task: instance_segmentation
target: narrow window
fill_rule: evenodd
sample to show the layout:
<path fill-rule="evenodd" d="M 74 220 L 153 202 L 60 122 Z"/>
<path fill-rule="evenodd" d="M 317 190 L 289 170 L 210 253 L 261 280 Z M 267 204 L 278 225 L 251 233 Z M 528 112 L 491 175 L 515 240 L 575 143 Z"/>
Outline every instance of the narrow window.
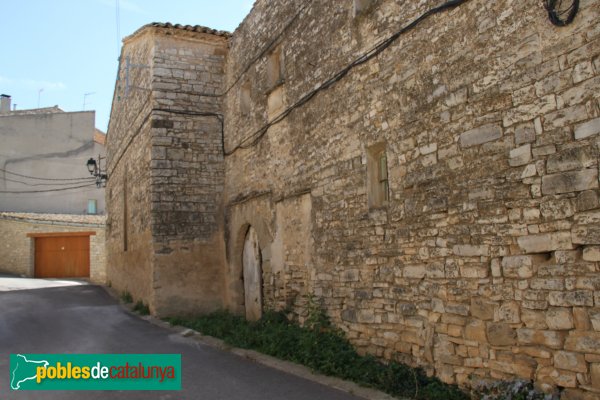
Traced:
<path fill-rule="evenodd" d="M 87 205 L 87 214 L 93 215 L 97 214 L 97 200 L 93 199 L 89 199 Z"/>
<path fill-rule="evenodd" d="M 128 217 L 127 184 L 127 180 L 125 177 L 123 187 L 123 248 L 125 252 L 128 251 Z"/>
<path fill-rule="evenodd" d="M 354 15 L 355 17 L 369 9 L 370 7 L 374 2 L 374 0 L 354 0 L 354 9 L 353 7 Z"/>
<path fill-rule="evenodd" d="M 387 157 L 385 151 L 382 151 L 379 155 L 379 177 L 378 175 L 379 183 L 379 189 L 381 192 L 380 196 L 384 203 L 389 200 L 389 187 L 387 165 Z"/>
<path fill-rule="evenodd" d="M 284 79 L 284 75 L 282 59 L 282 51 L 280 47 L 279 47 L 269 54 L 267 61 L 267 84 L 269 89 L 273 89 L 274 87 L 278 86 L 283 83 Z"/>
<path fill-rule="evenodd" d="M 247 115 L 250 113 L 251 107 L 251 87 L 250 82 L 245 82 L 242 86 L 240 90 L 240 111 L 242 115 Z"/>
<path fill-rule="evenodd" d="M 389 184 L 387 158 L 385 144 L 381 143 L 376 145 L 369 147 L 367 151 L 367 173 L 368 195 L 369 207 L 372 208 L 382 207 L 386 205 L 389 200 Z"/>

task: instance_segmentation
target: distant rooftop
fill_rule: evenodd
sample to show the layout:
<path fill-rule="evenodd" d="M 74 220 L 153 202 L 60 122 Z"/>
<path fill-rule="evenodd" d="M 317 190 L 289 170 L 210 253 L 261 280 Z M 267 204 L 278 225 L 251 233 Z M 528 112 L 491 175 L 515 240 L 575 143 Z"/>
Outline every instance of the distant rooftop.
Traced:
<path fill-rule="evenodd" d="M 52 107 L 29 109 L 17 110 L 13 110 L 0 114 L 0 116 L 28 115 L 41 114 L 49 114 L 64 113 L 65 111 L 61 109 L 56 105 Z"/>
<path fill-rule="evenodd" d="M 35 115 L 45 115 L 67 113 L 56 105 L 52 107 L 17 110 L 12 110 L 8 111 L 0 112 L 0 117 L 20 116 Z M 95 127 L 93 138 L 94 142 L 99 143 L 97 144 L 105 145 L 106 135 L 104 132 L 96 128 Z M 10 96 L 5 95 L 1 95 L 2 97 L 6 97 L 10 99 Z M 79 111 L 82 112 L 94 112 L 92 111 Z"/>
<path fill-rule="evenodd" d="M 94 141 L 99 144 L 104 145 L 105 145 L 106 139 L 106 134 L 102 131 L 96 128 L 94 134 Z"/>

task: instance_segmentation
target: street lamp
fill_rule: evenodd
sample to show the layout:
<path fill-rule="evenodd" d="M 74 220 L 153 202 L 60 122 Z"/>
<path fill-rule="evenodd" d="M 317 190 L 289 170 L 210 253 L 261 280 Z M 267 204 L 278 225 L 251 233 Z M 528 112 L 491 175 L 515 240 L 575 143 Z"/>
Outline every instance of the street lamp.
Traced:
<path fill-rule="evenodd" d="M 106 187 L 106 182 L 108 178 L 105 169 L 103 172 L 101 165 L 101 161 L 106 158 L 99 155 L 97 161 L 93 158 L 91 158 L 87 161 L 86 166 L 90 174 L 96 178 L 96 187 L 101 188 Z"/>
<path fill-rule="evenodd" d="M 92 158 L 90 158 L 87 162 L 87 168 L 91 175 L 94 175 L 96 171 L 97 165 L 96 161 Z"/>

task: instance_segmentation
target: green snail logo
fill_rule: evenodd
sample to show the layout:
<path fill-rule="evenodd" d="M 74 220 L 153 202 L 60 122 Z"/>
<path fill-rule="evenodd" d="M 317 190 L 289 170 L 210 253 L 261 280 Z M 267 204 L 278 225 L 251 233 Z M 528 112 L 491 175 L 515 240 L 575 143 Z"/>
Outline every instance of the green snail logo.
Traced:
<path fill-rule="evenodd" d="M 10 385 L 12 390 L 20 390 L 22 384 L 27 381 L 31 380 L 35 380 L 37 376 L 37 368 L 41 366 L 46 367 L 49 365 L 49 362 L 44 360 L 39 361 L 26 359 L 25 355 L 17 354 L 16 358 L 16 362 L 11 372 L 11 381 Z"/>

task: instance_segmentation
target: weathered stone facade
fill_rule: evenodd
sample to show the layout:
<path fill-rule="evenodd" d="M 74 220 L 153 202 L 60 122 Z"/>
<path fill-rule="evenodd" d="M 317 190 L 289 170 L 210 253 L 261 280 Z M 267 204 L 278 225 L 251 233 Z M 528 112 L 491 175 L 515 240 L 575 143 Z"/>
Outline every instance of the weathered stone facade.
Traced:
<path fill-rule="evenodd" d="M 480 378 L 532 378 L 545 388 L 562 387 L 566 398 L 600 398 L 600 206 L 599 202 L 600 62 L 600 0 L 582 0 L 574 23 L 561 29 L 551 24 L 539 1 L 471 1 L 427 18 L 368 61 L 344 70 L 351 62 L 440 2 L 361 1 L 358 10 L 353 2 L 259 0 L 232 37 L 149 25 L 125 44 L 124 54 L 146 48 L 142 63 L 158 63 L 144 82 L 153 88 L 150 108 L 170 109 L 169 113 L 141 110 L 148 92 L 133 90 L 120 111 L 114 102 L 108 141 L 112 165 L 128 164 L 131 191 L 140 190 L 138 212 L 147 218 L 128 222 L 133 232 L 147 232 L 133 242 L 151 262 L 131 259 L 115 244 L 108 247 L 120 286 L 145 284 L 154 313 L 204 311 L 221 306 L 244 313 L 243 251 L 249 226 L 255 229 L 262 258 L 262 293 L 264 308 L 290 307 L 303 317 L 307 295 L 319 299 L 331 318 L 362 351 L 423 366 L 445 381 L 465 384 Z M 121 241 L 119 201 L 108 201 L 112 224 L 109 243 Z M 194 58 L 196 42 L 212 35 L 213 58 Z M 142 125 L 131 118 L 149 113 L 145 130 L 133 140 L 145 145 L 125 146 L 127 135 Z M 191 110 L 224 115 L 223 144 L 218 117 L 188 115 Z M 118 188 L 124 179 L 112 174 L 109 187 Z M 314 92 L 341 71 L 340 79 Z M 213 281 L 208 290 L 202 276 Z M 126 154 L 118 164 L 114 154 Z"/>
<path fill-rule="evenodd" d="M 219 97 L 200 97 L 197 93 L 216 94 L 221 87 L 228 35 L 189 31 L 160 26 L 153 26 L 141 30 L 125 41 L 109 129 L 110 137 L 107 141 L 109 180 L 107 198 L 109 214 L 107 240 L 109 280 L 116 287 L 148 302 L 155 313 L 164 314 L 212 310 L 224 306 L 222 266 L 224 262 L 223 226 L 221 198 L 224 176 L 220 106 Z"/>

